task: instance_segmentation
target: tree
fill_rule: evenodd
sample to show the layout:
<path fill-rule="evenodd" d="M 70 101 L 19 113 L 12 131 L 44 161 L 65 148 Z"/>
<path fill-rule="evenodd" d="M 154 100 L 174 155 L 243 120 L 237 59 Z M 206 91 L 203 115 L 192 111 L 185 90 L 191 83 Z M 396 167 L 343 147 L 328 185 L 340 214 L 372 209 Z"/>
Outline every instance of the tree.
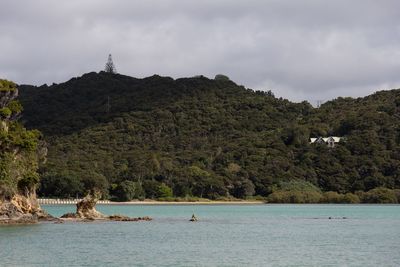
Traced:
<path fill-rule="evenodd" d="M 244 180 L 240 180 L 234 183 L 234 186 L 232 194 L 237 198 L 243 198 L 254 195 L 255 191 L 255 187 L 253 183 L 248 179 L 242 179 Z"/>
<path fill-rule="evenodd" d="M 84 173 L 83 174 L 81 178 L 84 186 L 84 190 L 86 191 L 86 195 L 89 192 L 98 191 L 102 194 L 102 198 L 106 199 L 108 196 L 108 191 L 109 183 L 105 176 L 99 173 L 92 171 L 88 171 Z"/>
<path fill-rule="evenodd" d="M 113 74 L 116 74 L 117 72 L 114 64 L 112 59 L 112 55 L 110 54 L 109 54 L 107 62 L 105 66 L 105 72 Z"/>
<path fill-rule="evenodd" d="M 158 197 L 161 198 L 165 198 L 172 197 L 173 195 L 172 189 L 163 183 L 161 183 L 158 187 Z"/>
<path fill-rule="evenodd" d="M 114 194 L 118 201 L 130 201 L 133 199 L 143 197 L 144 193 L 140 183 L 127 180 L 126 180 L 122 182 L 116 187 Z"/>
<path fill-rule="evenodd" d="M 0 203 L 4 200 L 10 200 L 16 193 L 27 197 L 35 192 L 39 180 L 39 176 L 37 172 L 39 160 L 38 159 L 38 145 L 40 136 L 40 132 L 36 130 L 28 130 L 24 128 L 22 124 L 17 121 L 19 113 L 23 110 L 21 104 L 14 99 L 18 96 L 18 89 L 15 83 L 7 80 L 0 79 Z M 28 206 L 30 200 L 27 200 Z M 0 210 L 0 217 L 2 215 Z"/>
<path fill-rule="evenodd" d="M 221 74 L 217 74 L 214 79 L 216 80 L 225 81 L 230 81 L 230 78 L 228 76 Z"/>
<path fill-rule="evenodd" d="M 40 183 L 39 194 L 47 196 L 65 198 L 69 198 L 79 196 L 77 195 L 84 196 L 84 191 L 83 184 L 77 176 L 73 174 L 65 172 L 66 173 L 47 173 L 42 176 Z"/>

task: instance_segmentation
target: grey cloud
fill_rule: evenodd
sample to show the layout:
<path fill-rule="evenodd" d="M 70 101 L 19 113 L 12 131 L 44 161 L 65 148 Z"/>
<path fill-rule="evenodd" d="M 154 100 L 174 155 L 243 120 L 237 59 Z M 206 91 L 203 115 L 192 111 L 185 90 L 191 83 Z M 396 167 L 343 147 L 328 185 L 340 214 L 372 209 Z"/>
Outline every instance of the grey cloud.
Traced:
<path fill-rule="evenodd" d="M 113 1 L 97 0 L 80 0 L 58 1 L 45 0 L 29 1 L 16 0 L 12 1 L 0 0 L 0 76 L 22 83 L 38 84 L 60 82 L 89 71 L 97 71 L 103 68 L 107 55 L 111 52 L 119 72 L 137 77 L 143 77 L 156 73 L 174 78 L 202 74 L 211 77 L 218 73 L 224 73 L 238 83 L 254 89 L 271 90 L 277 95 L 296 101 L 308 100 L 314 103 L 317 99 L 326 100 L 340 96 L 362 96 L 377 90 L 400 87 L 400 6 L 400 2 L 388 0 L 322 1 L 310 0 L 284 1 L 241 0 L 237 1 L 219 0 L 190 1 L 186 0 L 154 0 L 140 1 L 118 0 Z"/>

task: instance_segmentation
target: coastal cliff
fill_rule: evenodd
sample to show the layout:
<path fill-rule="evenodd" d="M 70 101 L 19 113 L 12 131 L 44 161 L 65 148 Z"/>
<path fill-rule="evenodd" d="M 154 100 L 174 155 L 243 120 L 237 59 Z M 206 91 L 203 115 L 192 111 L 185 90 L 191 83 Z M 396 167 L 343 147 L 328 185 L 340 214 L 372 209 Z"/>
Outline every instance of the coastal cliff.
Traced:
<path fill-rule="evenodd" d="M 18 95 L 17 85 L 9 81 L 0 79 L 0 224 L 19 223 L 34 223 L 43 218 L 49 218 L 49 215 L 41 209 L 36 197 L 36 188 L 39 181 L 39 176 L 37 172 L 39 159 L 44 159 L 47 152 L 43 142 L 40 141 L 40 132 L 35 130 L 31 131 L 26 130 L 17 120 L 22 112 L 22 106 L 16 99 Z"/>

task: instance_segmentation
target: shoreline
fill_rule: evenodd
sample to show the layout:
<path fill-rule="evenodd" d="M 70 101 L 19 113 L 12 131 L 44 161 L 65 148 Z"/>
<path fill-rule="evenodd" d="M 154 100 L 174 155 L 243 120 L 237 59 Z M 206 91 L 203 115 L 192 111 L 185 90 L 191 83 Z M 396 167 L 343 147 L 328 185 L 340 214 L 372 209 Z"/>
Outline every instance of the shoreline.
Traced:
<path fill-rule="evenodd" d="M 266 201 L 256 200 L 244 200 L 222 201 L 192 201 L 167 201 L 147 200 L 141 201 L 137 200 L 135 201 L 122 202 L 106 201 L 99 201 L 96 205 L 257 205 L 266 204 Z M 64 201 L 62 200 L 56 203 L 40 203 L 40 205 L 73 205 L 77 203 L 74 201 Z"/>
<path fill-rule="evenodd" d="M 147 200 L 145 201 L 141 201 L 119 202 L 111 202 L 104 204 L 100 204 L 100 203 L 97 205 L 254 205 L 265 204 L 265 202 L 263 201 L 192 201 L 194 202 L 188 201 L 151 201 Z"/>
<path fill-rule="evenodd" d="M 400 205 L 400 203 L 324 203 L 320 202 L 314 203 L 279 203 L 269 202 L 261 200 L 231 200 L 233 201 L 225 200 L 210 200 L 188 201 L 173 201 L 151 200 L 147 199 L 142 201 L 136 200 L 124 202 L 106 201 L 102 200 L 97 202 L 97 206 L 119 205 L 124 206 L 173 206 L 196 205 L 210 205 L 208 206 L 217 205 L 278 205 L 359 205 L 363 206 L 372 205 Z M 38 203 L 42 206 L 70 205 L 74 205 L 78 204 L 76 200 L 66 200 L 54 199 L 54 201 L 43 203 L 40 198 Z"/>

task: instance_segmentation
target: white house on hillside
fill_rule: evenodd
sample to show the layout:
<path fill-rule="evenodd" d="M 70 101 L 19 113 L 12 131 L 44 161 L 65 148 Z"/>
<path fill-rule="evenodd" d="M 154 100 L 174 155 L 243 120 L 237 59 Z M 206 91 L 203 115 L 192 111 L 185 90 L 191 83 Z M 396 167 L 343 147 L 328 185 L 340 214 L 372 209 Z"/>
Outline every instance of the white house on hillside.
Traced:
<path fill-rule="evenodd" d="M 329 147 L 331 148 L 335 147 L 336 144 L 339 143 L 342 138 L 343 137 L 339 137 L 331 136 L 330 137 L 326 137 L 310 138 L 310 144 L 325 144 Z"/>

